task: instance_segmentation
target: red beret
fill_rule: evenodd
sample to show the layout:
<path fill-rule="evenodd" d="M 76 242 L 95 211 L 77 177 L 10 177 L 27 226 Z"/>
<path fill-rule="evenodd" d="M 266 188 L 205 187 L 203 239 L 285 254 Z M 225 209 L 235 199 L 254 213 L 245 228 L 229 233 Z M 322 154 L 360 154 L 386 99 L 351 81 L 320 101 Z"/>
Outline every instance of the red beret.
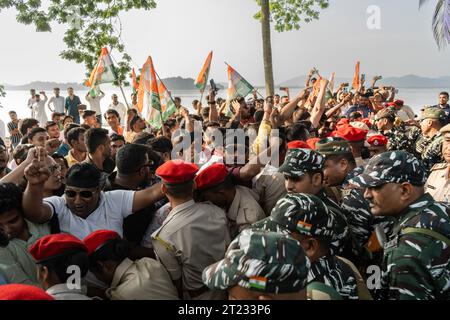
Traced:
<path fill-rule="evenodd" d="M 9 284 L 5 285 L 0 285 L 0 300 L 56 300 L 52 296 L 47 293 L 42 289 L 35 286 L 30 285 L 18 284 Z"/>
<path fill-rule="evenodd" d="M 368 131 L 357 128 L 354 127 L 349 125 L 344 125 L 346 126 L 341 126 L 334 132 L 334 136 L 337 136 L 342 138 L 350 142 L 360 141 L 364 140 L 368 132 Z"/>
<path fill-rule="evenodd" d="M 397 99 L 397 100 L 394 101 L 394 104 L 397 106 L 403 106 L 404 105 L 404 101 L 402 100 Z"/>
<path fill-rule="evenodd" d="M 294 140 L 296 141 L 292 141 L 287 144 L 287 148 L 290 149 L 302 148 L 305 149 L 311 149 L 311 148 L 306 142 L 299 140 Z"/>
<path fill-rule="evenodd" d="M 343 125 L 348 125 L 350 122 L 348 118 L 343 118 L 341 119 L 337 122 L 336 127 L 345 126 Z"/>
<path fill-rule="evenodd" d="M 316 143 L 320 140 L 322 139 L 319 138 L 311 138 L 306 141 L 309 146 L 312 150 L 316 150 Z"/>
<path fill-rule="evenodd" d="M 228 175 L 228 171 L 225 165 L 221 163 L 214 163 L 203 170 L 196 176 L 195 180 L 197 189 L 200 190 L 215 186 L 223 182 Z"/>
<path fill-rule="evenodd" d="M 117 232 L 109 230 L 97 230 L 86 237 L 83 241 L 86 247 L 87 247 L 88 253 L 89 256 L 102 246 L 108 241 L 114 239 L 119 238 L 120 236 Z"/>
<path fill-rule="evenodd" d="M 370 119 L 366 118 L 362 119 L 361 121 L 366 124 L 369 128 L 372 126 L 372 123 Z"/>
<path fill-rule="evenodd" d="M 61 233 L 59 234 L 53 234 L 45 236 L 36 241 L 29 249 L 29 252 L 38 263 L 52 258 L 63 254 L 76 249 L 81 249 L 87 251 L 86 247 L 81 240 L 70 234 Z"/>
<path fill-rule="evenodd" d="M 160 177 L 164 183 L 173 184 L 180 184 L 188 181 L 194 179 L 196 173 L 198 172 L 199 168 L 198 166 L 192 163 L 187 162 L 180 160 L 171 160 L 166 162 L 162 165 L 155 171 L 156 175 Z"/>
<path fill-rule="evenodd" d="M 367 140 L 368 143 L 373 146 L 383 146 L 387 145 L 388 140 L 387 139 L 385 136 L 381 135 L 374 135 L 370 137 Z"/>

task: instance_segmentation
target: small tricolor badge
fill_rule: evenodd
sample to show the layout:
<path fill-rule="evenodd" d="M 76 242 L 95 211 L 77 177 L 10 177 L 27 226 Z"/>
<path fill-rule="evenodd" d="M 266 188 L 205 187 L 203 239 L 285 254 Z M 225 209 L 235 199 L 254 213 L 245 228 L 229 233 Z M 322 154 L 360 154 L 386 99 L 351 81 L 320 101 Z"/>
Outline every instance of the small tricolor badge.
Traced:
<path fill-rule="evenodd" d="M 307 223 L 303 221 L 298 221 L 297 226 L 297 230 L 301 232 L 303 232 L 310 233 L 310 232 L 312 225 Z"/>
<path fill-rule="evenodd" d="M 249 278 L 249 284 L 251 288 L 253 288 L 261 290 L 266 290 L 267 278 L 263 277 L 254 276 Z"/>

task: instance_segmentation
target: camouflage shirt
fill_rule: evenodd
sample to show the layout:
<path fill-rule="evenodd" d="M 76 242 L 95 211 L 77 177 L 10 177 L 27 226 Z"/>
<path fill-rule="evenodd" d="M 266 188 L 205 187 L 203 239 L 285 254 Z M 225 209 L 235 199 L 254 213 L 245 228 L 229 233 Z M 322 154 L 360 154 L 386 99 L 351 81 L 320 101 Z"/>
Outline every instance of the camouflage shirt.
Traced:
<path fill-rule="evenodd" d="M 421 135 L 421 130 L 414 126 L 408 127 L 403 124 L 394 127 L 388 132 L 383 134 L 388 138 L 387 150 L 389 151 L 400 150 L 404 150 L 412 154 L 416 155 L 416 146 L 415 144 Z"/>
<path fill-rule="evenodd" d="M 434 165 L 438 163 L 444 162 L 442 151 L 443 139 L 443 134 L 438 132 L 431 140 L 427 146 L 424 150 L 422 154 L 422 162 L 424 166 L 426 171 L 429 173 Z"/>
<path fill-rule="evenodd" d="M 311 264 L 311 268 L 308 274 L 308 283 L 313 282 L 321 282 L 335 289 L 340 294 L 343 299 L 355 300 L 359 299 L 356 280 L 352 269 L 335 255 L 330 254 L 320 258 Z"/>
<path fill-rule="evenodd" d="M 334 227 L 335 230 L 331 244 L 330 244 L 332 252 L 337 255 L 341 254 L 343 251 L 345 243 L 346 244 L 349 237 L 349 229 L 348 224 L 346 218 L 338 204 L 328 197 L 323 190 L 316 196 L 323 201 L 330 211 L 330 212 L 334 217 L 335 224 Z"/>
<path fill-rule="evenodd" d="M 417 300 L 433 299 L 450 300 L 450 204 L 438 203 L 428 194 L 426 194 L 408 207 L 398 220 L 390 240 L 385 246 L 385 254 L 383 264 L 383 270 L 381 282 L 381 298 L 388 299 Z M 429 234 L 430 229 L 435 235 Z M 418 229 L 407 229 L 409 228 L 420 228 Z"/>

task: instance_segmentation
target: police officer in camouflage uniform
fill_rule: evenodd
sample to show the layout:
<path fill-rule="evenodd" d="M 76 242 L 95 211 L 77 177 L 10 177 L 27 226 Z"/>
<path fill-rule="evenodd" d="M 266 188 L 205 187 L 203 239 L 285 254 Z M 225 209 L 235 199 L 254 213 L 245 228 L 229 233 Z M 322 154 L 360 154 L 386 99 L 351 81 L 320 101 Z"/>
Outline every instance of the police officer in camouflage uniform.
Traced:
<path fill-rule="evenodd" d="M 405 151 L 395 151 L 381 154 L 371 159 L 368 165 L 362 174 L 352 179 L 350 182 L 366 189 L 364 196 L 370 203 L 371 211 L 374 216 L 391 216 L 395 218 L 396 224 L 393 232 L 385 246 L 380 296 L 381 298 L 409 300 L 438 299 L 450 300 L 450 204 L 435 202 L 431 195 L 424 192 L 424 186 L 426 179 L 426 172 L 418 159 Z"/>
<path fill-rule="evenodd" d="M 400 120 L 396 118 L 396 114 L 395 109 L 391 108 L 386 108 L 378 112 L 375 117 L 375 125 L 380 133 L 384 135 L 388 139 L 387 150 L 405 150 L 413 154 L 416 152 L 415 144 L 421 134 L 421 130 L 414 126 L 407 126 Z"/>
<path fill-rule="evenodd" d="M 345 245 L 349 238 L 349 232 L 346 218 L 342 212 L 338 204 L 325 194 L 323 187 L 323 165 L 326 159 L 320 154 L 310 149 L 296 148 L 294 149 L 289 149 L 286 156 L 283 164 L 278 171 L 284 174 L 285 182 L 285 186 L 288 193 L 305 193 L 315 195 L 321 199 L 330 210 L 330 213 L 334 216 L 335 226 L 335 230 L 333 234 L 332 249 L 335 254 L 342 254 Z"/>
<path fill-rule="evenodd" d="M 306 287 L 308 274 L 310 267 L 310 262 L 299 242 L 290 236 L 277 233 L 260 230 L 244 229 L 229 246 L 224 259 L 206 268 L 203 272 L 203 283 L 212 290 L 228 290 L 229 300 L 259 300 L 263 299 L 290 300 L 306 300 Z"/>
<path fill-rule="evenodd" d="M 364 198 L 362 189 L 348 183 L 350 179 L 362 173 L 364 169 L 363 167 L 357 167 L 349 145 L 344 139 L 336 137 L 319 140 L 316 145 L 316 150 L 321 154 L 326 156 L 324 167 L 324 172 L 326 185 L 333 187 L 338 187 L 342 193 L 341 209 L 347 220 L 352 240 L 352 245 L 343 255 L 349 258 L 364 270 L 366 264 L 377 264 L 382 256 L 380 252 L 381 247 L 373 251 L 378 252 L 378 257 L 372 255 L 367 251 L 366 246 L 371 238 L 371 236 L 379 242 L 383 242 L 385 235 L 389 233 L 392 226 L 392 221 L 388 218 L 375 218 L 371 215 L 369 204 Z M 377 237 L 373 236 L 378 233 Z"/>
<path fill-rule="evenodd" d="M 331 243 L 334 237 L 336 223 L 335 225 L 334 217 L 328 209 L 324 202 L 314 195 L 310 195 L 298 193 L 289 193 L 283 198 L 279 200 L 271 213 L 271 216 L 263 220 L 252 225 L 252 228 L 266 230 L 290 235 L 301 243 L 311 261 L 311 269 L 308 275 L 308 287 L 328 294 L 334 299 L 349 299 L 353 300 L 358 299 L 357 276 L 352 269 L 350 261 L 345 262 L 336 256 L 331 249 Z M 317 282 L 321 284 L 321 288 L 317 286 Z"/>
<path fill-rule="evenodd" d="M 443 161 L 442 152 L 442 146 L 443 136 L 439 130 L 445 125 L 447 118 L 445 111 L 438 108 L 429 107 L 424 109 L 422 113 L 420 125 L 421 125 L 422 136 L 416 141 L 416 153 L 420 155 L 424 166 L 428 173 L 434 165 Z"/>

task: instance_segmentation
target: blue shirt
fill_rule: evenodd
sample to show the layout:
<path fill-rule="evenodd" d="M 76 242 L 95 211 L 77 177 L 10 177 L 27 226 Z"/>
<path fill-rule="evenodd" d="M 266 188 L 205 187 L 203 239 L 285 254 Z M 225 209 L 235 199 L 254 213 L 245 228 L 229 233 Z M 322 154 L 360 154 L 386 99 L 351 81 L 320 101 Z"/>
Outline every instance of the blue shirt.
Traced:
<path fill-rule="evenodd" d="M 78 106 L 81 102 L 80 98 L 77 96 L 75 94 L 72 101 L 69 97 L 66 97 L 65 102 L 65 109 L 68 110 L 69 115 L 73 116 L 74 117 L 79 117 Z"/>
<path fill-rule="evenodd" d="M 67 156 L 70 149 L 70 146 L 68 144 L 64 143 L 63 142 L 57 150 L 56 153 L 65 157 Z"/>
<path fill-rule="evenodd" d="M 366 118 L 368 117 L 370 112 L 372 112 L 372 109 L 371 111 L 370 107 L 362 105 L 353 105 L 355 106 L 351 106 L 347 111 L 345 115 L 348 119 L 353 112 L 357 112 L 361 113 L 364 118 Z"/>

